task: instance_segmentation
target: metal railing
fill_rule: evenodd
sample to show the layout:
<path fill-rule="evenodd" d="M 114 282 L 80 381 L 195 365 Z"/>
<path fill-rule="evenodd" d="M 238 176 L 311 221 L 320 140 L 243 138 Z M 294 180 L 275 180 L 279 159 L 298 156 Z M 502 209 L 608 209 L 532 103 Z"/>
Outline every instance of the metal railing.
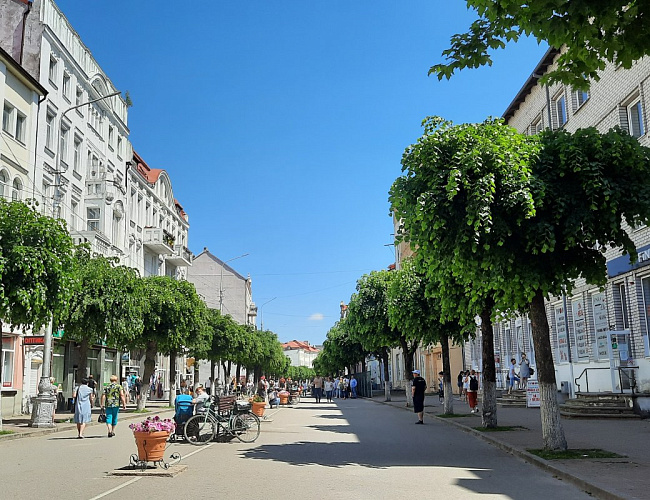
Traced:
<path fill-rule="evenodd" d="M 637 366 L 627 366 L 625 367 L 617 367 L 619 381 L 620 393 L 624 394 L 623 382 L 624 378 L 628 383 L 633 395 L 636 387 L 636 376 L 634 370 L 640 368 Z M 575 392 L 582 392 L 580 389 L 581 385 L 578 381 L 584 376 L 586 388 L 586 392 L 589 393 L 589 384 L 588 377 L 589 371 L 604 370 L 611 370 L 611 367 L 587 367 L 589 368 L 584 368 L 580 375 L 573 380 L 577 388 Z"/>

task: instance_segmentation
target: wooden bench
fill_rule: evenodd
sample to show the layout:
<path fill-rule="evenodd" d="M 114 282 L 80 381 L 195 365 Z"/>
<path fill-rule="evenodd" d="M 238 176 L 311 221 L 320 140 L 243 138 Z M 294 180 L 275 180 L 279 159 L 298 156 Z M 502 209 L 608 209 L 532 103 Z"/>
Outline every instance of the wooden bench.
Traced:
<path fill-rule="evenodd" d="M 237 398 L 236 395 L 231 395 L 227 396 L 222 396 L 217 399 L 217 404 L 216 413 L 219 415 L 226 415 L 230 414 L 233 410 L 235 406 Z"/>

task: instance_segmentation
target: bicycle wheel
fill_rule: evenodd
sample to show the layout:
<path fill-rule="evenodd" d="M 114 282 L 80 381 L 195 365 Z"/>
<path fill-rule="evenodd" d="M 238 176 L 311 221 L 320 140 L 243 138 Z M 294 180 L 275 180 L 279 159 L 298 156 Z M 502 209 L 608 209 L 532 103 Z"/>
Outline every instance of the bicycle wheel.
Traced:
<path fill-rule="evenodd" d="M 260 434 L 260 420 L 254 413 L 243 413 L 234 417 L 231 424 L 231 431 L 240 441 L 248 443 L 254 442 Z"/>
<path fill-rule="evenodd" d="M 215 426 L 213 421 L 204 415 L 193 415 L 186 423 L 184 429 L 184 434 L 185 438 L 190 444 L 197 445 L 203 445 L 208 443 L 214 438 L 215 432 Z"/>

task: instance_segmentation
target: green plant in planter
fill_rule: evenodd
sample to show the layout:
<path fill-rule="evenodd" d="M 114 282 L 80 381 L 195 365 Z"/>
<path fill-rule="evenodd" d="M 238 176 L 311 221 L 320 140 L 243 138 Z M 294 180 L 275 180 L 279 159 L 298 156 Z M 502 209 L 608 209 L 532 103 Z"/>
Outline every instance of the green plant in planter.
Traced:
<path fill-rule="evenodd" d="M 259 395 L 255 395 L 253 398 L 253 402 L 259 403 L 261 402 L 265 402 L 265 399 Z"/>

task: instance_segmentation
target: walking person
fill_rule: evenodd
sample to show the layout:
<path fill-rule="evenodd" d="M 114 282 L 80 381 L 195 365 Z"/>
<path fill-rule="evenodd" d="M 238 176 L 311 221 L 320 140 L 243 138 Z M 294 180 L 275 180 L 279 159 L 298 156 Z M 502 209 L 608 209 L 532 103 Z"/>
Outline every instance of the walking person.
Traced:
<path fill-rule="evenodd" d="M 515 358 L 511 358 L 511 363 L 509 367 L 508 378 L 509 378 L 508 393 L 509 395 L 512 391 L 514 386 L 515 386 L 515 382 L 519 379 L 518 378 L 516 374 L 516 362 Z"/>
<path fill-rule="evenodd" d="M 350 388 L 353 400 L 357 398 L 357 393 L 356 391 L 358 382 L 357 381 L 353 374 L 350 380 Z"/>
<path fill-rule="evenodd" d="M 88 385 L 88 378 L 84 377 L 81 381 L 81 385 L 74 390 L 73 396 L 75 403 L 75 408 L 74 421 L 77 425 L 78 435 L 78 439 L 84 439 L 84 431 L 87 423 L 91 422 L 92 418 L 92 406 L 94 402 L 94 392 Z"/>
<path fill-rule="evenodd" d="M 464 400 L 467 401 L 467 399 L 469 388 L 469 381 L 470 371 L 468 370 L 464 373 L 463 380 L 463 386 Z"/>
<path fill-rule="evenodd" d="M 315 397 L 317 404 L 321 402 L 323 386 L 323 379 L 320 375 L 316 375 L 313 380 L 312 382 L 313 386 L 314 397 Z"/>
<path fill-rule="evenodd" d="M 338 400 L 339 396 L 339 378 L 335 377 L 334 376 L 333 385 L 333 396 L 337 398 Z"/>
<path fill-rule="evenodd" d="M 107 429 L 109 438 L 115 435 L 114 431 L 117 424 L 119 411 L 121 403 L 123 409 L 126 411 L 126 397 L 125 392 L 122 386 L 118 384 L 118 377 L 115 375 L 110 375 L 110 384 L 106 387 L 104 389 L 101 399 L 100 406 L 105 412 Z"/>
<path fill-rule="evenodd" d="M 527 390 L 527 381 L 531 374 L 530 367 L 530 362 L 527 358 L 526 354 L 522 352 L 521 356 L 520 369 L 520 374 L 521 380 L 520 385 L 520 389 Z"/>
<path fill-rule="evenodd" d="M 478 413 L 477 403 L 477 399 L 479 386 L 478 378 L 475 370 L 471 370 L 469 377 L 469 387 L 467 395 L 469 407 L 471 413 Z"/>
<path fill-rule="evenodd" d="M 205 390 L 208 395 L 211 395 L 212 381 L 213 377 L 210 376 L 206 381 L 204 385 Z"/>
<path fill-rule="evenodd" d="M 418 415 L 418 420 L 415 424 L 423 424 L 424 401 L 425 395 L 425 391 L 427 387 L 426 381 L 420 376 L 420 370 L 415 369 L 412 373 L 416 376 L 412 381 L 412 388 L 411 386 L 413 400 L 414 412 Z"/>
<path fill-rule="evenodd" d="M 97 396 L 97 384 L 95 380 L 94 379 L 92 374 L 88 374 L 88 387 L 93 390 L 94 400 L 96 400 Z M 94 402 L 93 405 L 94 407 Z"/>
<path fill-rule="evenodd" d="M 459 392 L 459 399 L 462 400 L 463 398 L 463 383 L 464 373 L 462 369 L 458 374 L 457 379 L 457 384 Z"/>
<path fill-rule="evenodd" d="M 333 402 L 333 394 L 334 382 L 333 382 L 331 377 L 328 377 L 324 383 L 325 392 L 326 396 L 326 401 L 329 402 Z"/>

